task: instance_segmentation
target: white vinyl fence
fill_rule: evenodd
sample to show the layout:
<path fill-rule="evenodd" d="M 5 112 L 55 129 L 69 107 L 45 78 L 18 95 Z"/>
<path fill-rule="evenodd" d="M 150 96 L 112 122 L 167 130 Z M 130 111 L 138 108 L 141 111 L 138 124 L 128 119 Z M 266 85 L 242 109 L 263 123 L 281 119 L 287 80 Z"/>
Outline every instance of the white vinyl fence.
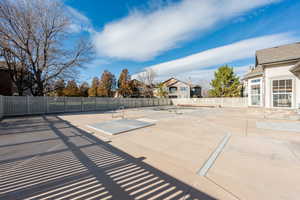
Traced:
<path fill-rule="evenodd" d="M 146 98 L 112 98 L 90 97 L 51 97 L 43 96 L 39 97 L 27 96 L 1 96 L 0 103 L 3 107 L 2 111 L 0 106 L 0 116 L 17 116 L 21 115 L 44 114 L 72 112 L 99 111 L 113 110 L 121 107 L 128 108 L 147 107 L 152 106 L 156 106 L 171 105 L 171 101 L 168 99 Z"/>
<path fill-rule="evenodd" d="M 176 105 L 199 106 L 212 106 L 231 107 L 247 107 L 248 105 L 248 98 L 233 98 L 227 97 L 229 98 L 195 98 L 177 99 L 172 99 L 173 104 Z"/>

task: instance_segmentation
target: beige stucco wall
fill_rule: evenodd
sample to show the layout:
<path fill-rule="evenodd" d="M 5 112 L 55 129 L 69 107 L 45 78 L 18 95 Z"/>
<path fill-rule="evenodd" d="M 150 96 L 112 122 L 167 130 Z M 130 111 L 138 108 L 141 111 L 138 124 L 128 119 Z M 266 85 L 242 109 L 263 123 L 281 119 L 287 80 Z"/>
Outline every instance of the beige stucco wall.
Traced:
<path fill-rule="evenodd" d="M 292 79 L 293 81 L 293 97 L 292 106 L 293 108 L 297 108 L 300 103 L 300 79 L 288 70 L 295 65 L 293 64 L 284 64 L 286 65 L 280 64 L 282 65 L 273 65 L 265 67 L 265 75 L 264 79 L 265 91 L 265 107 L 270 108 L 272 108 L 272 87 L 271 89 L 272 84 L 272 80 L 277 79 Z"/>
<path fill-rule="evenodd" d="M 177 83 L 171 86 L 172 87 L 177 87 L 177 92 L 175 93 L 169 93 L 169 97 L 171 95 L 177 95 L 177 98 L 190 98 L 190 89 L 189 85 L 186 84 L 182 82 L 177 82 Z M 185 91 L 181 91 L 181 89 L 179 88 L 184 87 L 187 89 Z"/>

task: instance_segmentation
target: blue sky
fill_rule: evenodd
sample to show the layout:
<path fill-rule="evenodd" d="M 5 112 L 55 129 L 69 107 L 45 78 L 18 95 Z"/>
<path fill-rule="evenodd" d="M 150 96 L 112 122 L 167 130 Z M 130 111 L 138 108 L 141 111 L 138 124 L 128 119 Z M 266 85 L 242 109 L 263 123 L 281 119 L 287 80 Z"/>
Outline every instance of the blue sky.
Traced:
<path fill-rule="evenodd" d="M 118 76 L 122 68 L 127 68 L 133 76 L 147 68 L 151 68 L 157 73 L 157 80 L 162 80 L 172 76 L 179 78 L 185 81 L 191 81 L 195 83 L 207 84 L 212 77 L 215 69 L 221 65 L 228 64 L 233 67 L 238 75 L 244 74 L 255 61 L 255 50 L 295 42 L 300 42 L 300 0 L 294 0 L 196 0 L 89 0 L 65 0 L 65 4 L 72 15 L 73 23 L 73 35 L 86 35 L 92 42 L 96 52 L 94 58 L 81 72 L 79 80 L 89 82 L 94 75 L 99 77 L 104 70 L 109 70 Z"/>

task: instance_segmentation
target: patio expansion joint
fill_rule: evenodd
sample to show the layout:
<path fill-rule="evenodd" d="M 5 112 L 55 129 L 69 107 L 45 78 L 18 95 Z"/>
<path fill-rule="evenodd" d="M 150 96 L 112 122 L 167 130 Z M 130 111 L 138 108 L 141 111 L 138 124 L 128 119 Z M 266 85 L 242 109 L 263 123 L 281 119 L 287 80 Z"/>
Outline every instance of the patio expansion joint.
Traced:
<path fill-rule="evenodd" d="M 287 148 L 292 154 L 296 159 L 296 160 L 300 162 L 300 158 L 295 152 L 293 148 L 289 146 L 287 146 Z"/>
<path fill-rule="evenodd" d="M 219 184 L 207 176 L 203 177 L 205 178 L 212 183 L 223 190 L 224 191 L 231 195 L 233 197 L 238 200 L 240 200 L 242 199 L 235 194 L 229 190 Z"/>
<path fill-rule="evenodd" d="M 220 188 L 224 191 L 229 194 L 233 197 L 238 200 L 240 200 L 240 198 L 235 194 L 229 190 L 219 184 L 207 176 L 207 174 L 210 168 L 213 167 L 213 166 L 215 162 L 222 152 L 226 145 L 229 141 L 232 135 L 231 133 L 227 133 L 223 138 L 219 144 L 215 149 L 208 159 L 204 164 L 199 170 L 197 173 L 197 175 L 199 175 L 203 177 L 215 185 Z"/>

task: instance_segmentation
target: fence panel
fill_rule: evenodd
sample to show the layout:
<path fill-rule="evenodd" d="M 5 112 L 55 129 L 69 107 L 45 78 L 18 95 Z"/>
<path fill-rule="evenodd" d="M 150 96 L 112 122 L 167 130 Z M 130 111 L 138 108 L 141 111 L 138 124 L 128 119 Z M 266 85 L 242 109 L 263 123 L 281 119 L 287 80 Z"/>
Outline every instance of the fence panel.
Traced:
<path fill-rule="evenodd" d="M 107 102 L 106 98 L 104 98 L 96 97 L 96 110 L 99 111 L 103 111 L 107 109 Z"/>
<path fill-rule="evenodd" d="M 130 108 L 130 103 L 129 98 L 125 98 L 121 99 L 122 104 L 124 107 L 125 108 Z"/>
<path fill-rule="evenodd" d="M 27 103 L 27 97 L 25 96 L 5 96 L 3 97 L 4 103 L 4 115 L 9 116 L 20 115 L 24 115 L 29 114 Z"/>
<path fill-rule="evenodd" d="M 95 111 L 97 109 L 96 106 L 96 97 L 88 97 L 84 98 L 85 97 L 81 98 L 82 104 L 82 111 Z"/>
<path fill-rule="evenodd" d="M 111 98 L 89 97 L 46 97 L 18 96 L 0 96 L 0 116 L 12 116 L 23 115 L 38 114 L 71 112 L 92 111 L 100 110 L 102 111 L 118 109 L 122 106 L 126 108 L 133 108 L 150 106 L 169 105 L 172 103 L 169 99 L 163 99 L 145 98 L 141 99 L 133 98 Z"/>
<path fill-rule="evenodd" d="M 134 101 L 133 100 L 135 99 L 127 99 L 127 107 L 129 108 L 133 108 L 134 106 Z"/>
<path fill-rule="evenodd" d="M 107 102 L 107 109 L 105 110 L 112 110 L 116 109 L 117 105 L 116 106 L 117 102 L 116 101 L 110 98 L 106 98 Z"/>
<path fill-rule="evenodd" d="M 47 111 L 47 97 L 39 96 L 37 97 L 27 96 L 27 104 L 29 111 L 27 111 L 31 114 L 45 114 Z"/>
<path fill-rule="evenodd" d="M 47 97 L 47 113 L 56 113 L 65 112 L 65 97 Z"/>
<path fill-rule="evenodd" d="M 65 97 L 65 112 L 78 112 L 82 110 L 81 101 L 81 97 Z"/>

